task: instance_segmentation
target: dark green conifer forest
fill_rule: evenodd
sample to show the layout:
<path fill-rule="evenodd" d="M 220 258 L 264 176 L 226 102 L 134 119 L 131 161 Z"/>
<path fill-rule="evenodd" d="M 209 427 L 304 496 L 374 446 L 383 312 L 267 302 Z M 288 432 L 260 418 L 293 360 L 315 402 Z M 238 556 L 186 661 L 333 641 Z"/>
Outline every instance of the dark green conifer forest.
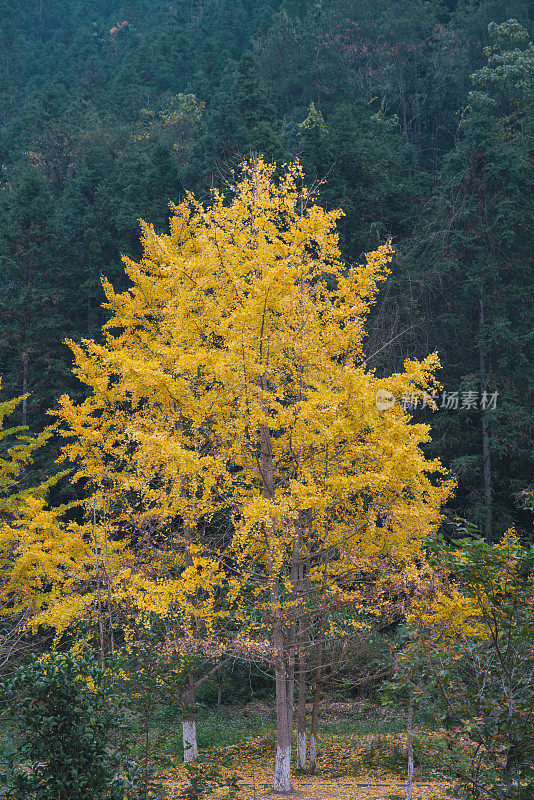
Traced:
<path fill-rule="evenodd" d="M 99 338 L 104 317 L 101 275 L 119 288 L 125 281 L 120 255 L 140 257 L 139 218 L 161 231 L 167 227 L 169 201 L 179 202 L 189 190 L 204 202 L 212 187 L 224 188 L 234 168 L 253 152 L 281 164 L 298 157 L 324 208 L 343 208 L 341 248 L 350 264 L 391 237 L 395 252 L 391 274 L 370 319 L 367 352 L 379 375 L 401 369 L 404 359 L 438 351 L 442 365 L 437 412 L 415 407 L 413 417 L 433 424 L 432 450 L 457 477 L 458 487 L 448 511 L 475 524 L 493 542 L 512 524 L 527 537 L 528 513 L 521 501 L 533 483 L 533 304 L 534 6 L 527 0 L 90 0 L 0 0 L 0 369 L 4 399 L 30 393 L 17 410 L 20 422 L 36 432 L 49 422 L 46 412 L 63 392 L 80 396 L 65 338 Z"/>

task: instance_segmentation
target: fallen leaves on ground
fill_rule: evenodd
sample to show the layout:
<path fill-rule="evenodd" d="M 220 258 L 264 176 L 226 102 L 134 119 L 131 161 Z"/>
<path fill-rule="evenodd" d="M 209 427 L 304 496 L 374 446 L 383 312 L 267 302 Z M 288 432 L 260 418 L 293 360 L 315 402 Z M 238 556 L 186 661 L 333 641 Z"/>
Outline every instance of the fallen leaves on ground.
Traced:
<path fill-rule="evenodd" d="M 319 772 L 317 776 L 297 775 L 292 776 L 294 792 L 286 796 L 292 800 L 389 800 L 403 800 L 405 793 L 405 734 L 370 734 L 361 736 L 333 735 L 321 737 L 319 752 Z M 215 748 L 204 753 L 200 761 L 207 772 L 216 767 L 221 775 L 220 783 L 236 774 L 239 780 L 238 800 L 283 800 L 285 796 L 272 794 L 272 782 L 274 743 L 272 737 L 261 737 L 225 747 Z M 422 764 L 415 776 L 413 800 L 437 800 L 444 796 L 446 783 L 438 771 Z M 167 783 L 170 790 L 170 800 L 177 800 L 188 782 L 184 768 L 181 764 Z M 210 798 L 228 796 L 228 786 L 214 786 Z"/>

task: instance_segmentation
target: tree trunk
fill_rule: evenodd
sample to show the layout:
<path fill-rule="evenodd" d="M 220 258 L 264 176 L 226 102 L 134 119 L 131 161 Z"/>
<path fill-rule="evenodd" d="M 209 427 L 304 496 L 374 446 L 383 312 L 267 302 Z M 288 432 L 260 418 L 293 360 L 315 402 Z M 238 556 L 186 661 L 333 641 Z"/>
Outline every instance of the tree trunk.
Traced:
<path fill-rule="evenodd" d="M 485 510 L 484 528 L 486 541 L 493 542 L 492 509 L 492 493 L 491 470 L 490 436 L 489 421 L 486 412 L 482 411 L 482 434 L 483 456 L 483 470 L 484 488 Z"/>
<path fill-rule="evenodd" d="M 323 645 L 319 639 L 317 646 L 316 672 L 311 722 L 310 737 L 310 763 L 309 770 L 310 774 L 316 774 L 317 770 L 317 730 L 318 724 L 319 704 L 321 696 L 322 664 L 322 657 Z"/>
<path fill-rule="evenodd" d="M 401 100 L 402 114 L 402 126 L 403 134 L 405 141 L 408 141 L 408 129 L 407 114 L 407 110 L 406 101 L 403 96 Z"/>
<path fill-rule="evenodd" d="M 222 685 L 222 671 L 219 671 L 217 677 L 217 710 L 219 711 L 221 707 Z"/>
<path fill-rule="evenodd" d="M 279 577 L 274 570 L 272 561 L 269 557 L 270 598 L 271 604 L 275 673 L 277 732 L 277 741 L 273 785 L 274 792 L 285 792 L 292 791 L 290 775 L 292 714 L 294 678 L 291 674 L 294 669 L 287 657 L 289 655 L 284 636 L 284 625 L 280 608 L 279 587 Z M 262 424 L 260 429 L 261 465 L 264 497 L 272 501 L 275 495 L 271 434 L 268 425 Z M 263 375 L 261 383 L 263 391 L 267 391 L 267 378 Z M 292 556 L 292 572 L 293 570 L 293 554 Z"/>
<path fill-rule="evenodd" d="M 290 709 L 292 698 L 288 695 L 289 683 L 283 656 L 284 649 L 282 622 L 279 617 L 275 622 L 273 630 L 273 641 L 275 652 L 275 674 L 277 729 L 277 742 L 273 786 L 274 792 L 285 792 L 292 791 L 290 775 L 291 745 Z"/>
<path fill-rule="evenodd" d="M 413 737 L 412 733 L 413 715 L 413 694 L 410 693 L 409 705 L 408 707 L 407 730 L 407 743 L 408 763 L 407 780 L 405 800 L 412 800 L 413 788 L 413 770 L 414 766 L 413 757 Z"/>
<path fill-rule="evenodd" d="M 99 551 L 96 524 L 96 512 L 95 503 L 93 499 L 93 530 L 94 542 L 95 564 L 97 596 L 98 619 L 100 646 L 101 666 L 104 667 L 104 661 L 105 657 L 104 648 L 104 633 L 102 608 L 101 589 L 100 570 Z"/>
<path fill-rule="evenodd" d="M 144 800 L 148 800 L 148 796 L 150 780 L 150 757 L 151 753 L 150 744 L 150 723 L 151 719 L 150 708 L 148 705 L 145 709 L 145 713 L 143 721 L 144 737 L 144 774 L 143 778 L 144 786 L 143 788 Z"/>
<path fill-rule="evenodd" d="M 284 634 L 284 623 L 280 606 L 278 576 L 274 574 L 271 564 L 271 605 L 273 617 L 273 642 L 275 657 L 275 677 L 276 699 L 277 733 L 277 744 L 273 784 L 273 792 L 287 792 L 292 791 L 290 773 L 292 721 L 293 715 L 294 671 L 294 634 L 290 630 L 287 643 Z"/>
<path fill-rule="evenodd" d="M 194 675 L 190 674 L 188 677 L 188 683 L 182 695 L 183 702 L 182 707 L 183 718 L 182 722 L 183 734 L 184 763 L 188 763 L 195 760 L 198 756 L 198 752 L 196 728 L 196 712 L 195 695 L 196 687 Z M 183 531 L 184 539 L 186 544 L 184 556 L 184 560 L 186 567 L 190 567 L 194 564 L 189 546 L 193 539 L 192 533 L 188 525 L 184 520 L 183 527 Z M 193 638 L 196 634 L 196 619 L 192 613 L 188 621 L 189 633 Z M 182 498 L 187 496 L 187 486 L 183 482 L 181 491 Z"/>
<path fill-rule="evenodd" d="M 295 605 L 298 601 L 298 594 L 299 554 L 301 537 L 300 520 L 294 525 L 294 533 L 292 545 L 291 566 L 290 572 L 291 584 L 291 598 L 293 605 L 291 611 L 291 615 L 287 640 L 287 685 L 288 707 L 288 724 L 290 735 L 293 727 L 294 696 L 295 676 L 296 648 L 297 615 L 295 611 Z"/>
<path fill-rule="evenodd" d="M 490 433 L 490 425 L 488 416 L 486 411 L 483 407 L 481 424 L 482 430 L 483 470 L 484 500 L 485 511 L 484 522 L 485 537 L 488 542 L 493 542 L 492 517 L 492 489 L 491 466 Z M 488 386 L 485 357 L 484 329 L 485 325 L 484 312 L 484 300 L 481 292 L 479 298 L 479 360 L 481 391 L 482 395 L 487 394 Z"/>
<path fill-rule="evenodd" d="M 190 676 L 188 685 L 183 694 L 184 707 L 183 714 L 183 735 L 184 763 L 188 763 L 195 760 L 198 756 L 198 749 L 196 732 L 195 685 L 192 676 Z"/>
<path fill-rule="evenodd" d="M 28 361 L 29 359 L 27 351 L 23 356 L 23 381 L 22 392 L 23 396 L 22 405 L 22 424 L 25 428 L 27 425 L 27 397 L 26 395 L 28 391 Z"/>
<path fill-rule="evenodd" d="M 299 655 L 299 678 L 298 682 L 299 690 L 297 724 L 297 753 L 296 766 L 297 770 L 304 772 L 307 768 L 307 747 L 306 724 L 306 682 L 305 665 L 301 663 L 303 661 Z"/>
<path fill-rule="evenodd" d="M 114 628 L 113 623 L 112 608 L 111 589 L 110 572 L 109 555 L 107 539 L 107 528 L 104 523 L 104 543 L 105 549 L 106 571 L 107 591 L 108 611 L 108 615 L 110 634 L 110 653 L 114 657 L 115 649 Z"/>
<path fill-rule="evenodd" d="M 306 657 L 308 634 L 308 617 L 306 612 L 304 563 L 301 556 L 299 564 L 299 586 L 300 600 L 298 625 L 299 629 L 298 650 L 298 699 L 297 722 L 297 753 L 296 766 L 297 770 L 305 772 L 307 768 L 307 747 L 306 724 Z M 301 543 L 302 549 L 302 537 L 300 537 Z"/>

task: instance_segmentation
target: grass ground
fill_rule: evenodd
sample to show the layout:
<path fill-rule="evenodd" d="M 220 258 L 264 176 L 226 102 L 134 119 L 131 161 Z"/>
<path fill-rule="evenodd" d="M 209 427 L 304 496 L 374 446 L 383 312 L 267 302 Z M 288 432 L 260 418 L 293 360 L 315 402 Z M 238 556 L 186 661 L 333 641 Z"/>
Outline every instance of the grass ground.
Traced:
<path fill-rule="evenodd" d="M 407 759 L 406 750 L 405 719 L 396 712 L 384 714 L 380 708 L 367 704 L 333 703 L 323 709 L 318 738 L 318 776 L 294 775 L 293 784 L 295 792 L 290 796 L 296 800 L 399 800 L 404 797 Z M 197 721 L 200 757 L 188 776 L 181 763 L 180 725 L 168 719 L 169 710 L 164 713 L 157 724 L 166 731 L 165 750 L 172 763 L 165 770 L 165 782 L 169 800 L 224 797 L 242 800 L 263 800 L 270 797 L 275 741 L 275 718 L 268 705 L 257 703 L 241 708 L 229 708 L 218 711 L 202 709 Z M 432 747 L 432 739 L 416 733 L 414 742 L 415 776 L 414 800 L 428 800 L 444 797 L 446 778 L 440 771 L 438 758 Z M 231 790 L 232 775 L 239 788 Z"/>
<path fill-rule="evenodd" d="M 269 703 L 254 702 L 242 707 L 227 707 L 218 711 L 205 707 L 199 710 L 197 723 L 200 758 L 187 772 L 182 763 L 181 713 L 170 706 L 162 708 L 154 719 L 150 735 L 151 760 L 159 765 L 160 786 L 148 796 L 154 800 L 275 800 L 271 790 L 276 737 L 275 716 Z M 407 761 L 405 715 L 368 703 L 345 703 L 327 703 L 322 710 L 318 735 L 318 774 L 313 776 L 293 774 L 294 791 L 290 800 L 404 800 Z M 426 720 L 416 720 L 414 741 L 415 771 L 414 800 L 443 800 L 448 778 L 441 772 L 437 753 L 432 746 L 432 731 L 425 737 L 416 731 L 429 727 Z M 138 760 L 140 764 L 144 761 L 142 730 L 138 728 L 133 738 L 139 745 Z M 0 798 L 5 796 L 0 787 Z"/>

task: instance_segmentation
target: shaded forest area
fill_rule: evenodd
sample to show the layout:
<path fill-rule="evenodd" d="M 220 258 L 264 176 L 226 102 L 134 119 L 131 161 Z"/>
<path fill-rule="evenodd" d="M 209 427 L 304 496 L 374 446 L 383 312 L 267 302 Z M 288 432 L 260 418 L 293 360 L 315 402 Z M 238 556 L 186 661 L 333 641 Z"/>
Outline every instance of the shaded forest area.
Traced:
<path fill-rule="evenodd" d="M 170 1 L 44 0 L 13 3 L 2 0 L 0 74 L 0 276 L 2 390 L 5 398 L 31 393 L 18 410 L 20 422 L 37 431 L 48 422 L 46 411 L 64 391 L 81 398 L 64 338 L 99 338 L 103 320 L 101 276 L 106 275 L 116 287 L 126 286 L 120 255 L 140 258 L 139 218 L 166 230 L 169 201 L 179 202 L 189 190 L 205 202 L 212 187 L 225 187 L 235 166 L 252 152 L 279 163 L 298 158 L 325 209 L 342 208 L 341 251 L 350 264 L 391 237 L 395 252 L 391 275 L 371 316 L 366 351 L 379 376 L 402 369 L 403 360 L 437 350 L 442 364 L 437 412 L 414 408 L 415 420 L 432 421 L 433 439 L 427 449 L 459 478 L 449 514 L 467 518 L 495 541 L 512 522 L 526 536 L 527 513 L 522 502 L 532 477 L 533 123 L 533 6 L 526 0 L 500 2 L 440 0 L 323 0 L 178 0 Z"/>

